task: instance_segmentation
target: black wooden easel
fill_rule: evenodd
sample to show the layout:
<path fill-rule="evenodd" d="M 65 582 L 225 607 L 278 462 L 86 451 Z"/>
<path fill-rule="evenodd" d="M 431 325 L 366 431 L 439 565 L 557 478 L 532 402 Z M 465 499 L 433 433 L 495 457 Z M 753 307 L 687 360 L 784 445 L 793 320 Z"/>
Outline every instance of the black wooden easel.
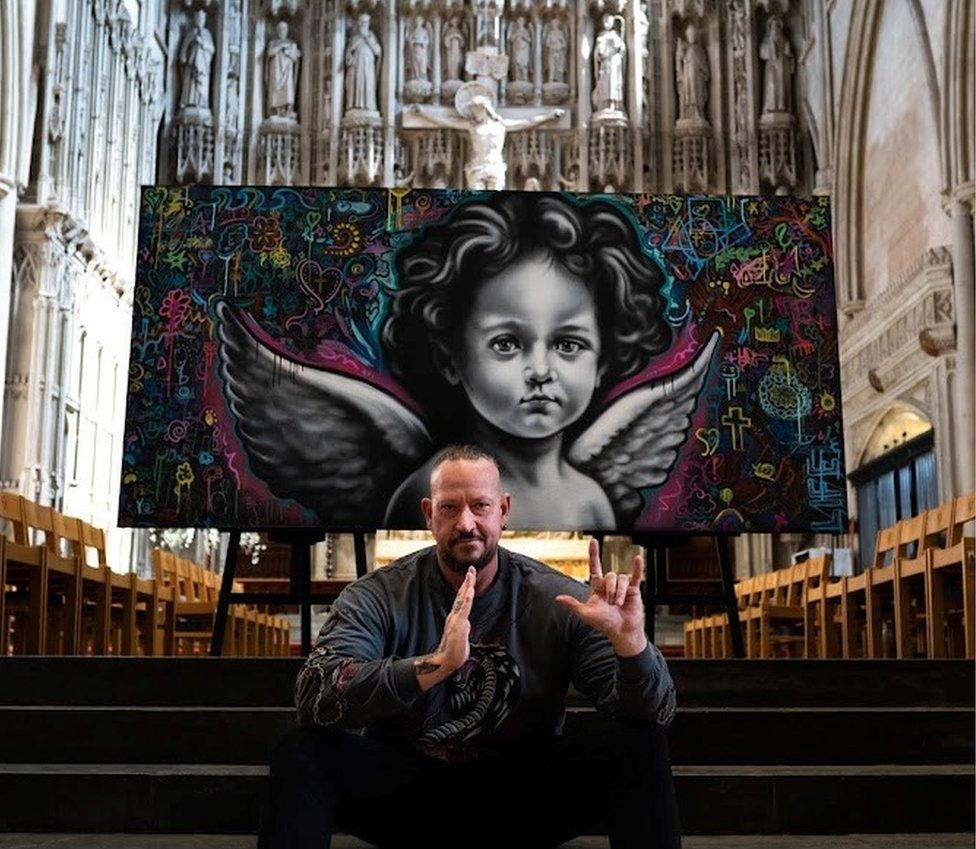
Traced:
<path fill-rule="evenodd" d="M 222 652 L 228 614 L 229 604 L 268 604 L 297 605 L 300 609 L 301 637 L 301 653 L 306 657 L 311 651 L 311 608 L 313 604 L 328 604 L 335 601 L 337 593 L 313 593 L 311 577 L 311 547 L 325 538 L 326 531 L 318 529 L 290 529 L 278 531 L 268 531 L 270 540 L 289 544 L 291 553 L 290 563 L 289 588 L 288 592 L 234 592 L 233 587 L 240 544 L 240 530 L 231 530 L 229 544 L 226 554 L 210 649 L 211 656 L 219 656 Z M 367 573 L 365 533 L 354 531 L 354 546 L 357 578 Z"/>
<path fill-rule="evenodd" d="M 311 651 L 311 608 L 313 604 L 328 604 L 335 601 L 336 593 L 313 593 L 311 581 L 311 547 L 324 539 L 326 531 L 317 529 L 295 529 L 268 533 L 272 540 L 289 544 L 291 549 L 289 591 L 285 593 L 267 592 L 233 592 L 233 586 L 240 543 L 240 530 L 231 531 L 225 561 L 210 650 L 212 657 L 222 654 L 229 604 L 284 604 L 300 606 L 301 654 L 306 657 Z M 653 644 L 655 636 L 655 609 L 658 604 L 716 604 L 724 606 L 729 618 L 733 655 L 739 659 L 745 656 L 734 586 L 728 535 L 714 536 L 723 587 L 720 594 L 702 593 L 668 593 L 665 589 L 667 549 L 682 540 L 682 536 L 634 533 L 630 536 L 633 542 L 644 550 L 647 573 L 644 586 L 647 637 Z M 367 573 L 365 532 L 353 532 L 357 578 Z M 602 547 L 604 533 L 594 533 Z"/>

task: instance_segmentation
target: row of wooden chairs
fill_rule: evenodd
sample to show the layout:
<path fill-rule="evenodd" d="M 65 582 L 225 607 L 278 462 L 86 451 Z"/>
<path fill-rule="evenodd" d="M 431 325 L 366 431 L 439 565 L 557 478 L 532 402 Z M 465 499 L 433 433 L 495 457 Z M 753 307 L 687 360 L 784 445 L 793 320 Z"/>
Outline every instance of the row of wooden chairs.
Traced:
<path fill-rule="evenodd" d="M 972 659 L 976 654 L 976 629 L 974 625 L 974 538 L 965 534 L 966 526 L 976 520 L 976 494 L 969 494 L 879 531 L 872 566 L 857 576 L 835 578 L 810 592 L 807 607 L 807 657 L 928 658 L 961 657 Z"/>
<path fill-rule="evenodd" d="M 735 588 L 740 624 L 744 633 L 744 646 L 747 657 L 802 657 L 804 652 L 804 636 L 796 631 L 803 626 L 805 613 L 804 603 L 808 590 L 822 582 L 829 570 L 830 556 L 821 556 L 786 568 L 765 573 L 737 582 Z M 698 617 L 684 624 L 685 656 L 691 658 L 713 658 L 730 657 L 732 653 L 732 637 L 728 614 L 724 613 Z"/>
<path fill-rule="evenodd" d="M 974 539 L 965 535 L 966 526 L 976 518 L 976 495 L 969 494 L 879 531 L 873 563 L 858 576 L 830 577 L 830 558 L 819 558 L 737 582 L 736 594 L 747 657 L 867 658 L 900 657 L 974 657 Z M 726 613 L 695 618 L 684 625 L 685 656 L 694 658 L 731 656 L 731 634 Z"/>
<path fill-rule="evenodd" d="M 176 600 L 174 617 L 176 622 L 174 654 L 208 654 L 220 587 L 220 576 L 212 571 L 174 554 L 157 548 L 153 550 L 153 564 L 156 581 L 174 592 Z M 251 606 L 234 604 L 229 606 L 226 632 L 222 654 L 238 656 L 288 656 L 290 652 L 290 627 L 287 618 L 268 613 Z M 240 584 L 234 581 L 234 591 L 242 591 Z"/>
<path fill-rule="evenodd" d="M 199 592 L 192 581 L 144 579 L 133 573 L 119 573 L 108 565 L 104 530 L 7 491 L 0 495 L 0 521 L 6 526 L 0 537 L 0 654 L 164 655 L 185 651 L 188 644 L 179 634 L 182 624 L 178 614 L 189 593 Z M 272 624 L 265 613 L 234 611 L 242 638 L 228 641 L 226 653 L 288 653 L 288 622 L 277 616 Z M 207 582 L 216 587 L 217 576 L 210 572 L 211 578 L 197 577 L 197 586 Z"/>

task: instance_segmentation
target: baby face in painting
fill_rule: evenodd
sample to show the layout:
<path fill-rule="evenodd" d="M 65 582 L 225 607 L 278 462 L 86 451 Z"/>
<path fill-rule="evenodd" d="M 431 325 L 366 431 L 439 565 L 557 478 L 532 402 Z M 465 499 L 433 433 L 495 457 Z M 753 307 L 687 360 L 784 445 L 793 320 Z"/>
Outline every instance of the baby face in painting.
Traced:
<path fill-rule="evenodd" d="M 519 260 L 479 286 L 461 333 L 461 344 L 454 364 L 455 376 L 479 416 L 502 431 L 517 438 L 536 439 L 554 436 L 580 417 L 588 406 L 600 377 L 600 339 L 594 300 L 584 283 L 551 260 L 549 255 L 541 251 Z"/>

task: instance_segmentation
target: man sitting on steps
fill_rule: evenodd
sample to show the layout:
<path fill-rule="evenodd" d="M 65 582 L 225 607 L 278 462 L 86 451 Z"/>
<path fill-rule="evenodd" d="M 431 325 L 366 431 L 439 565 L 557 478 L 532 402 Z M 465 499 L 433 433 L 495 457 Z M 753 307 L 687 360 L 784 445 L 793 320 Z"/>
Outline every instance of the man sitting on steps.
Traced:
<path fill-rule="evenodd" d="M 299 726 L 284 736 L 272 757 L 269 802 L 263 817 L 259 849 L 329 849 L 333 832 L 347 832 L 386 849 L 496 847 L 500 849 L 547 849 L 576 836 L 609 828 L 611 849 L 671 849 L 681 844 L 665 730 L 675 713 L 675 688 L 661 653 L 646 639 L 643 603 L 639 590 L 644 561 L 636 556 L 632 574 L 602 573 L 598 544 L 591 540 L 589 587 L 540 563 L 497 546 L 511 506 L 494 458 L 472 446 L 451 446 L 436 457 L 422 508 L 436 545 L 375 571 L 346 588 L 332 607 L 295 687 Z M 570 682 L 612 720 L 605 731 L 562 734 L 565 696 Z"/>

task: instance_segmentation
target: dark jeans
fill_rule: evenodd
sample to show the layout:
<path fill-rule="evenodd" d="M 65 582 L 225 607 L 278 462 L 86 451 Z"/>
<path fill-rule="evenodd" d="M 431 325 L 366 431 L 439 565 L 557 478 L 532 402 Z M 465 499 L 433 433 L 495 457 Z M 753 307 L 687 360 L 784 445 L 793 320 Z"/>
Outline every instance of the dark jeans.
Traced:
<path fill-rule="evenodd" d="M 344 731 L 295 728 L 284 736 L 272 758 L 268 800 L 262 818 L 258 849 L 329 849 L 333 832 L 347 832 L 385 849 L 472 849 L 476 847 L 550 849 L 581 834 L 609 833 L 611 849 L 674 849 L 681 844 L 666 734 L 659 726 L 612 723 L 598 734 L 555 737 L 501 750 L 496 757 L 452 766 L 410 750 Z"/>

